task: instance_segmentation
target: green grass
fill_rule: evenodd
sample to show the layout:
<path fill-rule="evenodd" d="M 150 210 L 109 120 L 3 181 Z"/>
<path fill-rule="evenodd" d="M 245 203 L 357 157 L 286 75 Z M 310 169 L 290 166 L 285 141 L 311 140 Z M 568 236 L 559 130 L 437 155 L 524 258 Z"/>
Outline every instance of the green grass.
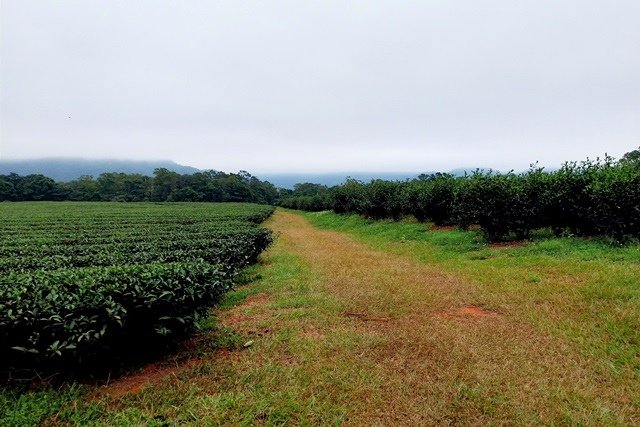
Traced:
<path fill-rule="evenodd" d="M 191 424 L 200 425 L 340 425 L 344 420 L 345 402 L 333 402 L 323 394 L 323 384 L 339 383 L 342 388 L 348 383 L 347 372 L 315 371 L 317 353 L 322 350 L 300 339 L 300 329 L 323 319 L 336 317 L 338 307 L 317 290 L 313 273 L 299 258 L 274 248 L 269 256 L 269 265 L 249 267 L 248 274 L 254 282 L 226 294 L 217 309 L 216 314 L 202 324 L 204 340 L 192 355 L 206 359 L 206 363 L 189 367 L 156 383 L 144 387 L 140 392 L 115 399 L 110 397 L 90 398 L 91 387 L 70 386 L 38 392 L 0 391 L 0 426 L 36 426 L 44 421 L 55 425 L 156 426 Z M 235 308 L 241 309 L 250 297 L 270 294 L 269 302 L 255 307 L 261 314 L 234 330 L 220 323 L 219 318 Z M 217 360 L 221 348 L 237 354 L 248 353 L 235 364 Z M 273 330 L 272 334 L 263 337 L 257 336 L 245 327 Z M 346 336 L 334 345 L 346 346 L 360 338 Z M 283 364 L 281 358 L 291 358 L 292 362 Z M 250 341 L 255 343 L 246 349 L 243 345 Z M 246 308 L 249 315 L 255 315 L 252 308 Z M 274 310 L 277 315 L 268 317 Z"/>
<path fill-rule="evenodd" d="M 37 391 L 28 391 L 17 389 L 5 390 L 0 392 L 0 425 L 8 427 L 21 427 L 38 426 L 43 420 L 56 414 L 70 422 L 77 425 L 84 425 L 90 422 L 100 411 L 100 406 L 89 403 L 82 405 L 82 411 L 73 410 L 66 406 L 71 402 L 77 402 L 89 391 L 87 387 L 72 384 L 56 388 Z"/>
<path fill-rule="evenodd" d="M 303 215 L 319 228 L 343 231 L 365 245 L 352 246 L 336 265 L 317 265 L 309 260 L 331 260 L 340 244 L 315 259 L 319 245 L 300 246 L 320 234 L 311 230 L 293 240 L 299 224 L 290 224 L 274 247 L 263 256 L 263 263 L 247 269 L 248 284 L 224 296 L 215 315 L 203 323 L 202 337 L 194 353 L 205 362 L 186 366 L 136 392 L 117 397 L 92 397 L 91 387 L 68 386 L 42 391 L 0 391 L 0 425 L 107 425 L 111 426 L 222 425 L 368 425 L 408 413 L 453 424 L 490 423 L 580 425 L 589 424 L 624 424 L 634 419 L 633 407 L 640 408 L 639 371 L 640 338 L 640 258 L 637 246 L 614 247 L 601 240 L 552 237 L 543 232 L 526 246 L 493 248 L 485 245 L 477 231 L 427 231 L 425 224 L 368 221 L 358 217 L 324 213 Z M 410 258 L 415 269 L 422 263 L 455 276 L 454 284 L 472 283 L 474 303 L 498 311 L 497 332 L 489 324 L 435 317 L 403 327 L 392 322 L 364 322 L 344 314 L 349 311 L 385 310 L 381 316 L 403 316 L 403 307 L 391 306 L 417 300 L 412 295 L 430 296 L 419 279 L 403 269 L 399 287 L 413 279 L 411 293 L 375 287 L 385 282 L 388 264 L 375 264 L 389 258 L 386 253 L 393 254 L 390 264 Z M 531 330 L 519 322 L 535 328 L 532 337 L 548 344 L 538 353 L 549 361 L 530 360 L 530 350 L 512 333 Z M 356 262 L 364 247 L 384 253 L 369 263 Z M 585 384 L 568 384 L 555 380 L 569 369 L 578 383 L 583 372 Z M 381 296 L 397 298 L 384 304 L 376 299 Z M 556 359 L 573 363 L 570 367 L 553 363 Z M 517 384 L 533 384 L 529 390 L 521 390 Z M 270 220 L 281 228 L 283 217 Z M 380 272 L 361 267 L 380 265 Z M 520 375 L 540 374 L 530 381 Z M 332 234 L 338 242 L 345 242 L 344 236 Z M 504 353 L 492 355 L 492 347 Z M 517 366 L 501 366 L 508 361 Z"/>
<path fill-rule="evenodd" d="M 410 256 L 422 262 L 436 265 L 451 273 L 467 278 L 480 286 L 482 297 L 498 310 L 514 313 L 542 330 L 568 339 L 586 357 L 614 376 L 629 377 L 640 382 L 640 245 L 632 244 L 624 246 L 612 245 L 606 239 L 572 237 L 556 238 L 544 231 L 538 233 L 523 246 L 492 247 L 484 244 L 480 231 L 441 230 L 428 230 L 428 225 L 409 221 L 400 222 L 367 220 L 355 215 L 338 215 L 328 212 L 303 214 L 316 227 L 349 233 L 372 248 Z"/>

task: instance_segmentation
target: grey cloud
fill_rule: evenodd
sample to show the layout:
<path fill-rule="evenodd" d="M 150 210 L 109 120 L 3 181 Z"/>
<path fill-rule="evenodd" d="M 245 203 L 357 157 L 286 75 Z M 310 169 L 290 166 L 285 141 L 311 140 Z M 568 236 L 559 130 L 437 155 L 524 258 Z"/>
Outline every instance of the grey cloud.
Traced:
<path fill-rule="evenodd" d="M 635 1 L 421 1 L 291 2 L 47 1 L 9 0 L 2 2 L 0 29 L 1 157 L 70 156 L 171 159 L 199 167 L 260 172 L 369 170 L 388 171 L 448 169 L 463 166 L 523 168 L 536 159 L 552 167 L 564 160 L 611 153 L 618 156 L 640 144 L 640 5 Z"/>

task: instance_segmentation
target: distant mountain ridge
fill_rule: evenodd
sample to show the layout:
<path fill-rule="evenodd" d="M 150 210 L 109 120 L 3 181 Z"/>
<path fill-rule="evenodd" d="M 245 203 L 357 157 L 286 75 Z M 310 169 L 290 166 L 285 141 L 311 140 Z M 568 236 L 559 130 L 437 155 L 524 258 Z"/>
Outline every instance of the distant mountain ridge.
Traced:
<path fill-rule="evenodd" d="M 0 160 L 0 175 L 6 175 L 10 173 L 16 173 L 20 175 L 41 174 L 61 182 L 70 181 L 85 175 L 96 177 L 105 172 L 114 172 L 131 174 L 135 173 L 143 175 L 152 176 L 155 168 L 164 168 L 182 174 L 190 174 L 200 171 L 197 168 L 181 165 L 172 161 L 143 161 L 108 159 L 97 159 L 99 160 L 76 158 L 43 158 L 39 159 L 17 160 Z"/>
<path fill-rule="evenodd" d="M 133 174 L 134 173 L 151 176 L 155 168 L 164 168 L 182 174 L 191 174 L 201 171 L 198 168 L 182 165 L 172 161 L 146 161 L 107 159 L 59 158 L 41 158 L 39 159 L 15 160 L 0 160 L 0 176 L 15 172 L 19 175 L 41 174 L 60 182 L 68 182 L 86 174 L 95 178 L 103 173 L 110 172 Z M 291 189 L 298 183 L 316 183 L 325 185 L 329 187 L 343 183 L 348 177 L 367 182 L 373 179 L 379 179 L 397 181 L 402 181 L 415 178 L 422 173 L 434 173 L 433 171 L 411 172 L 350 172 L 317 173 L 256 173 L 255 176 L 271 183 L 277 187 Z M 470 173 L 475 169 L 467 168 L 459 168 L 448 172 L 460 177 L 466 173 Z"/>

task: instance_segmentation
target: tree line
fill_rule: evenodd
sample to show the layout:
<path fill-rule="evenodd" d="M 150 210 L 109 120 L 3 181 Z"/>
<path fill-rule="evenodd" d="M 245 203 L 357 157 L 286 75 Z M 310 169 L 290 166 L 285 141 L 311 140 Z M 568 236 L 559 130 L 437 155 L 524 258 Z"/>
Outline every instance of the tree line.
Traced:
<path fill-rule="evenodd" d="M 354 213 L 368 218 L 398 220 L 409 214 L 421 222 L 432 221 L 437 225 L 455 225 L 465 230 L 472 224 L 479 225 L 488 241 L 527 238 L 534 229 L 549 228 L 557 235 L 607 236 L 619 242 L 631 239 L 640 239 L 640 149 L 626 154 L 619 162 L 608 156 L 601 160 L 565 163 L 560 169 L 550 172 L 532 165 L 531 169 L 522 173 L 502 173 L 480 170 L 461 177 L 439 173 L 420 176 L 413 180 L 397 181 L 373 180 L 367 183 L 352 179 L 332 188 L 310 183 L 297 185 L 280 199 L 279 206 L 310 211 L 332 210 L 337 213 Z"/>
<path fill-rule="evenodd" d="M 139 174 L 113 173 L 103 173 L 96 178 L 84 176 L 69 182 L 57 182 L 43 175 L 35 174 L 21 176 L 14 173 L 0 176 L 0 201 L 124 201 L 129 202 L 152 201 L 162 202 L 169 201 L 210 202 L 248 202 L 264 204 L 273 204 L 278 200 L 279 190 L 270 183 L 259 179 L 244 171 L 236 173 L 227 173 L 216 171 L 207 171 L 190 174 L 180 174 L 164 168 L 157 168 L 152 177 Z"/>

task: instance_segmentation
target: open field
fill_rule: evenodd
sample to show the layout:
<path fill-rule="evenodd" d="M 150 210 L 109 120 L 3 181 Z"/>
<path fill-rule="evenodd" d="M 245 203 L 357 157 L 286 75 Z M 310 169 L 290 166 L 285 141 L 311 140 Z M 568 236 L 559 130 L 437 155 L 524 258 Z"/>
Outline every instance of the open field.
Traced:
<path fill-rule="evenodd" d="M 265 224 L 279 236 L 275 244 L 249 272 L 254 282 L 226 295 L 202 332 L 172 355 L 106 384 L 62 385 L 49 390 L 5 391 L 0 399 L 4 424 L 13 425 L 191 425 L 484 425 L 488 424 L 629 425 L 640 424 L 640 248 L 636 245 L 613 247 L 597 239 L 554 238 L 542 231 L 525 244 L 484 245 L 478 231 L 458 231 L 405 222 L 368 221 L 358 217 L 323 213 L 305 214 L 280 210 Z"/>

